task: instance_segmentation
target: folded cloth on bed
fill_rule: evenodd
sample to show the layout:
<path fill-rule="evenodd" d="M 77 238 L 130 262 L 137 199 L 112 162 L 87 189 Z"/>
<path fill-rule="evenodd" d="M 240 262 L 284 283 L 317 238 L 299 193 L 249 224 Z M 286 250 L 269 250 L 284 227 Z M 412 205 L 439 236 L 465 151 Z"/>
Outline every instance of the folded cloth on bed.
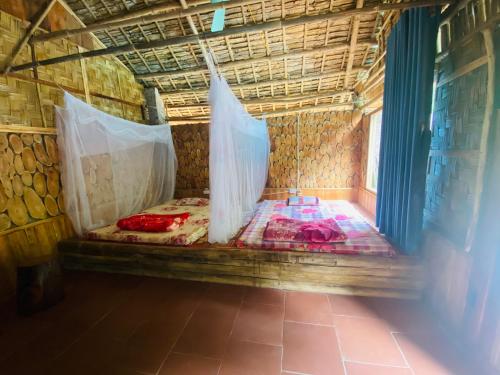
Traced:
<path fill-rule="evenodd" d="M 136 231 L 141 232 L 169 232 L 178 229 L 189 218 L 190 214 L 186 212 L 178 214 L 140 214 L 134 215 L 121 219 L 117 222 L 117 226 L 122 230 Z"/>
<path fill-rule="evenodd" d="M 319 199 L 318 197 L 310 196 L 293 196 L 288 198 L 287 203 L 288 206 L 315 206 L 319 205 Z"/>
<path fill-rule="evenodd" d="M 308 221 L 299 220 L 291 218 L 282 217 L 280 218 L 274 218 L 269 221 L 264 232 L 263 237 L 264 241 L 279 241 L 294 242 L 317 243 L 326 243 L 343 242 L 347 240 L 347 236 L 337 224 L 335 220 L 330 218 L 322 220 Z"/>
<path fill-rule="evenodd" d="M 176 200 L 172 200 L 164 204 L 150 208 L 140 214 L 176 214 L 189 213 L 189 217 L 184 224 L 177 229 L 169 232 L 143 232 L 122 230 L 115 224 L 92 230 L 86 234 L 86 238 L 90 240 L 105 241 L 111 241 L 129 243 L 137 243 L 186 246 L 192 244 L 207 234 L 209 219 L 209 213 L 208 206 L 176 206 Z"/>

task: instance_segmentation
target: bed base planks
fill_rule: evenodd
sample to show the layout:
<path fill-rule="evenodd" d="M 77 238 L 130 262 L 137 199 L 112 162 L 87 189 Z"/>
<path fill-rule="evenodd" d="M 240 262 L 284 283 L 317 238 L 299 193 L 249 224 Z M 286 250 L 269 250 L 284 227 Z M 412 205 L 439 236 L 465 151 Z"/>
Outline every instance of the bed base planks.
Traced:
<path fill-rule="evenodd" d="M 72 269 L 119 273 L 252 286 L 353 295 L 406 298 L 414 299 L 419 298 L 424 287 L 424 277 L 422 264 L 419 258 L 406 256 L 386 257 L 330 254 L 326 253 L 309 253 L 293 251 L 269 251 L 205 245 L 199 245 L 192 247 L 181 247 L 139 244 L 129 244 L 99 241 L 88 241 L 71 239 L 60 242 L 59 247 L 65 269 Z"/>

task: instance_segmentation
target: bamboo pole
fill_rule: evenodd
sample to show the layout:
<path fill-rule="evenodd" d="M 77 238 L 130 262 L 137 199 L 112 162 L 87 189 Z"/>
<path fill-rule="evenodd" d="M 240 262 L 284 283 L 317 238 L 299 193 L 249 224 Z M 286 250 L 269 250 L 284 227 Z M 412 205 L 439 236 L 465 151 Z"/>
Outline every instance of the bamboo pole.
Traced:
<path fill-rule="evenodd" d="M 371 5 L 363 8 L 343 11 L 323 13 L 315 15 L 309 15 L 293 18 L 240 26 L 229 28 L 219 32 L 204 32 L 197 35 L 193 35 L 177 37 L 154 41 L 134 43 L 113 47 L 73 54 L 63 56 L 39 61 L 38 64 L 42 66 L 100 56 L 124 54 L 128 52 L 159 48 L 196 42 L 200 39 L 211 39 L 252 32 L 259 32 L 310 23 L 322 22 L 324 21 L 342 19 L 356 15 L 365 14 L 394 9 L 404 9 L 414 7 L 423 7 L 447 4 L 450 0 L 421 0 L 409 2 L 377 5 Z M 29 63 L 16 66 L 12 68 L 13 72 L 32 68 L 34 63 Z"/>
<path fill-rule="evenodd" d="M 287 115 L 306 112 L 311 113 L 318 112 L 347 111 L 351 111 L 353 108 L 352 104 L 325 104 L 323 105 L 311 106 L 281 110 L 266 112 L 250 112 L 253 116 L 265 118 L 278 117 Z M 191 117 L 168 117 L 167 123 L 171 125 L 198 124 L 206 124 L 210 121 L 210 116 L 195 116 Z"/>
<path fill-rule="evenodd" d="M 344 78 L 344 87 L 348 87 L 349 80 L 351 73 L 354 61 L 355 54 L 357 45 L 357 41 L 359 32 L 359 27 L 360 23 L 359 16 L 354 16 L 352 22 L 352 26 L 350 42 L 349 53 L 346 69 L 346 74 Z M 357 0 L 356 4 L 356 8 L 358 9 L 363 8 L 364 0 Z"/>
<path fill-rule="evenodd" d="M 301 57 L 325 53 L 329 53 L 341 51 L 349 48 L 349 44 L 345 43 L 341 43 L 325 47 L 278 54 L 261 57 L 247 59 L 227 62 L 218 64 L 219 69 L 224 70 L 232 69 L 243 66 L 271 61 Z M 187 74 L 201 74 L 207 72 L 207 67 L 194 67 L 196 68 L 173 71 L 150 73 L 140 74 L 136 75 L 136 79 L 148 79 L 160 77 L 167 77 L 171 78 L 177 76 Z M 359 45 L 363 45 L 369 48 L 378 46 L 374 41 L 364 41 L 359 43 Z"/>
<path fill-rule="evenodd" d="M 18 43 L 15 47 L 11 54 L 7 59 L 4 66 L 3 74 L 9 73 L 16 58 L 22 50 L 27 44 L 33 34 L 40 25 L 47 15 L 57 0 L 47 0 L 46 5 L 40 9 L 40 10 L 36 15 L 29 28 L 23 37 Z"/>
<path fill-rule="evenodd" d="M 278 104 L 295 103 L 305 101 L 332 97 L 337 96 L 352 94 L 354 92 L 351 90 L 330 90 L 332 91 L 318 92 L 314 91 L 314 95 L 303 95 L 305 94 L 283 96 L 277 97 L 258 98 L 248 99 L 240 99 L 240 103 L 247 105 L 272 104 Z M 198 103 L 170 106 L 166 107 L 171 110 L 179 109 L 198 108 L 205 108 L 209 107 L 209 103 Z"/>
<path fill-rule="evenodd" d="M 249 83 L 237 84 L 232 84 L 228 82 L 233 90 L 240 90 L 244 89 L 246 90 L 264 87 L 271 85 L 275 86 L 276 85 L 300 83 L 300 82 L 331 78 L 335 77 L 339 75 L 344 75 L 346 71 L 334 71 L 332 72 L 326 72 L 319 74 L 307 75 L 290 79 L 274 79 Z M 177 95 L 200 94 L 208 92 L 209 88 L 203 87 L 202 88 L 184 89 L 178 89 L 174 91 L 164 91 L 160 93 L 162 98 L 166 98 L 170 96 Z M 367 68 L 359 67 L 354 67 L 351 72 L 365 72 Z"/>
<path fill-rule="evenodd" d="M 244 5 L 261 2 L 254 0 L 234 0 L 230 2 L 212 3 L 175 11 L 125 19 L 112 22 L 102 22 L 82 28 L 61 30 L 38 36 L 33 40 L 37 42 L 66 37 L 92 32 L 128 26 L 133 26 L 146 23 L 157 22 L 191 16 L 198 14 L 211 12 L 217 9 L 226 8 L 240 7 Z M 277 21 L 267 22 L 270 24 L 277 22 L 283 25 L 276 28 L 298 25 L 313 22 L 319 22 L 327 20 L 338 20 L 355 16 L 391 10 L 404 9 L 415 7 L 424 7 L 449 4 L 452 0 L 416 0 L 408 2 L 387 4 L 380 3 L 371 5 L 361 8 L 352 9 L 343 11 L 329 12 L 316 15 L 305 16 Z M 253 30 L 249 28 L 249 33 Z"/>

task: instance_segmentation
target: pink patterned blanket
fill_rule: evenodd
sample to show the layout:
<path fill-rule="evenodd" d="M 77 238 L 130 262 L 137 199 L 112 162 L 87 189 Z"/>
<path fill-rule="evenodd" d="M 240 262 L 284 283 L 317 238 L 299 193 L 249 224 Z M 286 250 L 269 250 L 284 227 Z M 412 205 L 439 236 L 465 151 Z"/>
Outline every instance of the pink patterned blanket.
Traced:
<path fill-rule="evenodd" d="M 321 199 L 319 206 L 312 207 L 296 206 L 288 206 L 286 201 L 267 200 L 260 203 L 257 213 L 236 242 L 237 247 L 257 249 L 290 250 L 313 252 L 323 252 L 341 254 L 350 254 L 392 256 L 396 255 L 394 248 L 364 218 L 349 202 L 341 200 L 330 201 Z M 347 237 L 346 242 L 332 243 L 313 243 L 290 241 L 264 240 L 264 232 L 268 222 L 278 217 L 286 217 L 306 221 L 315 221 L 333 218 Z"/>
<path fill-rule="evenodd" d="M 322 220 L 310 221 L 299 220 L 285 217 L 274 218 L 269 221 L 263 235 L 263 239 L 267 241 L 286 241 L 295 242 L 318 243 L 328 243 L 343 242 L 348 238 L 337 224 L 335 220 L 331 218 Z"/>

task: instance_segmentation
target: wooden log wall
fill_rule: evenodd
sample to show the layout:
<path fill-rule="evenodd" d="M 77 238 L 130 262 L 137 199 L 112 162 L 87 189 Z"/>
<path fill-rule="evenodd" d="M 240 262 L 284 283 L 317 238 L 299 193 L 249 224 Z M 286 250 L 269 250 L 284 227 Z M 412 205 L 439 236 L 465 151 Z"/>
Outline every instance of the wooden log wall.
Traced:
<path fill-rule="evenodd" d="M 299 169 L 299 188 L 313 194 L 333 196 L 354 200 L 360 177 L 362 133 L 359 124 L 352 124 L 351 113 L 326 113 L 308 113 L 268 119 L 268 126 L 271 143 L 271 149 L 267 193 L 274 194 L 288 194 L 286 189 L 297 187 L 297 166 Z M 177 195 L 182 196 L 201 191 L 209 186 L 208 175 L 208 125 L 186 125 L 173 127 L 173 137 L 179 163 L 177 178 Z M 299 121 L 299 151 L 297 164 L 297 121 Z"/>
<path fill-rule="evenodd" d="M 73 235 L 71 224 L 65 215 L 55 130 L 54 104 L 63 105 L 63 92 L 58 85 L 77 91 L 75 95 L 108 113 L 134 121 L 142 121 L 141 106 L 143 102 L 142 87 L 136 83 L 132 74 L 115 58 L 98 58 L 88 60 L 84 65 L 79 62 L 66 63 L 38 69 L 39 81 L 34 81 L 33 72 L 28 71 L 18 76 L 0 76 L 0 301 L 12 296 L 15 290 L 16 268 L 18 264 L 31 264 L 54 254 L 57 242 Z M 0 10 L 0 64 L 2 64 L 23 34 L 26 22 Z M 43 43 L 36 47 L 37 58 L 52 57 L 82 48 L 66 40 L 60 40 L 55 43 Z M 18 61 L 31 61 L 31 53 L 27 47 L 22 51 Z"/>

